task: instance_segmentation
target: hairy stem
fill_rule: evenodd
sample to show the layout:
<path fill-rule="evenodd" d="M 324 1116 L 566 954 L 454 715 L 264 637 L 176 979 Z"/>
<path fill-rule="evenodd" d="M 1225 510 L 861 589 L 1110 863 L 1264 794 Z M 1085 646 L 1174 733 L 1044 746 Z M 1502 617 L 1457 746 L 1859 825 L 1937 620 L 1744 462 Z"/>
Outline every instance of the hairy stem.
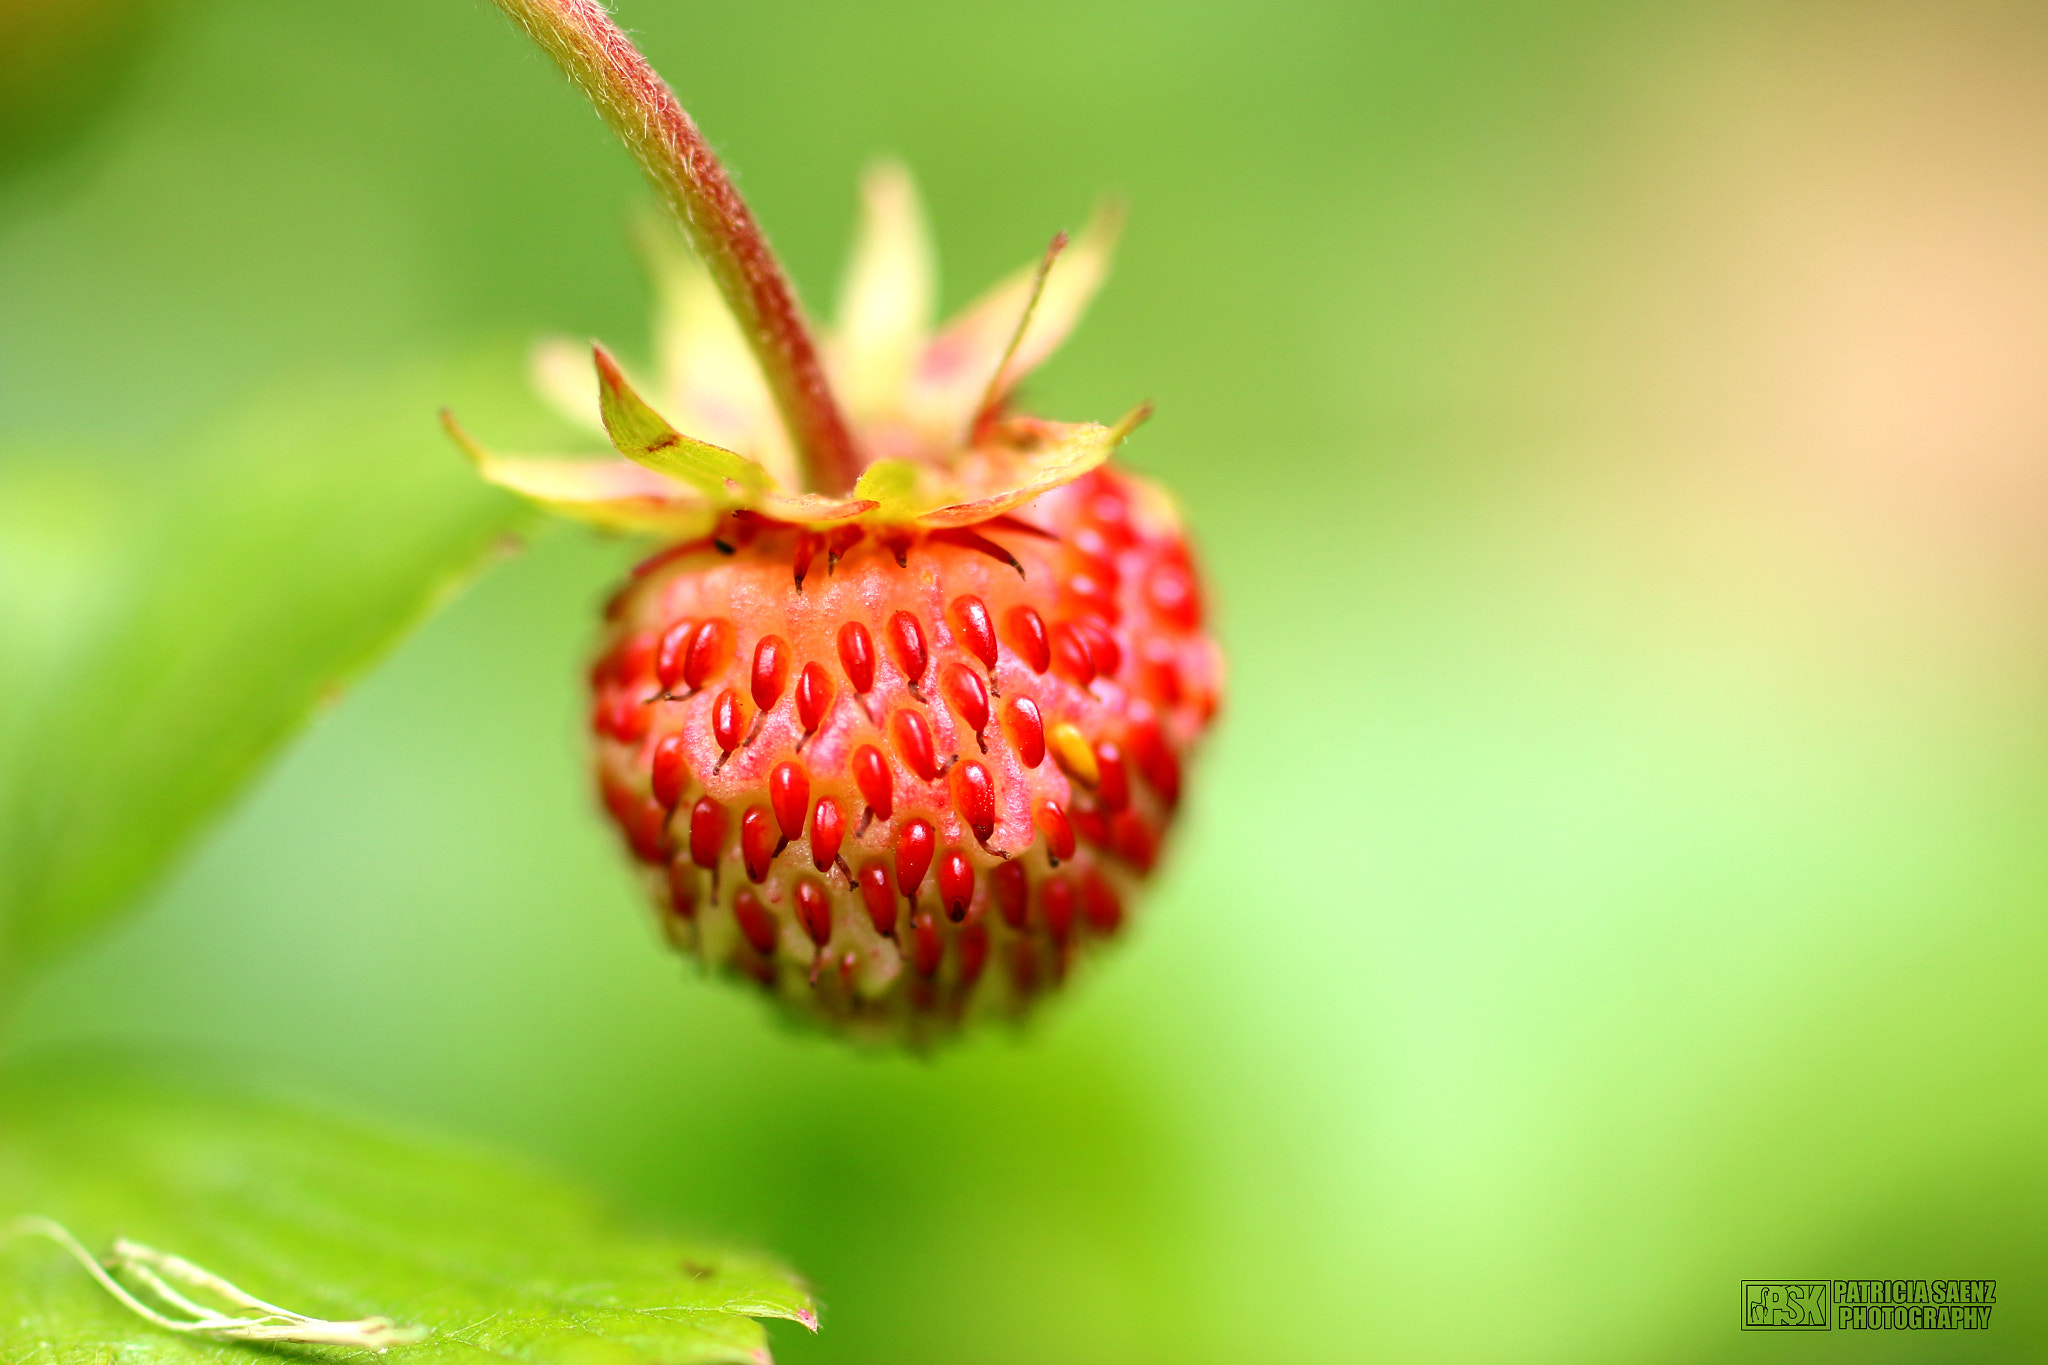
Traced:
<path fill-rule="evenodd" d="M 669 88 L 596 0 L 495 0 L 571 78 L 637 158 L 713 276 L 751 344 L 814 491 L 842 495 L 852 487 L 862 467 L 850 431 L 832 395 L 817 350 L 788 281 L 758 225 L 694 123 Z"/>

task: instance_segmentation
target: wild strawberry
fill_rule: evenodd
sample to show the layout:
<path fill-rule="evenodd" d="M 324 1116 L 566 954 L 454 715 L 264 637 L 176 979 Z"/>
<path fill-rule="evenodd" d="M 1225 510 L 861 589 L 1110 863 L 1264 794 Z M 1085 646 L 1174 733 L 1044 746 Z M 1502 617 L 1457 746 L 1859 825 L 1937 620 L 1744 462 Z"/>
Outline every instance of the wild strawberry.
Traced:
<path fill-rule="evenodd" d="M 753 978 L 800 1012 L 858 1035 L 930 1040 L 973 1015 L 1017 1015 L 1126 924 L 1181 800 L 1187 756 L 1217 711 L 1222 675 L 1193 556 L 1167 496 L 1106 460 L 1147 410 L 1109 426 L 1049 422 L 1010 410 L 1015 383 L 1062 341 L 1104 275 L 1118 219 L 1108 211 L 932 334 L 930 253 L 915 192 L 902 170 L 882 166 L 864 182 L 864 219 L 832 336 L 816 349 L 764 241 L 669 92 L 588 0 L 500 0 L 566 67 L 642 156 L 709 269 L 660 232 L 646 240 L 664 309 L 655 341 L 664 404 L 690 436 L 649 405 L 610 354 L 597 347 L 595 395 L 573 382 L 575 351 L 552 341 L 536 350 L 537 381 L 573 415 L 593 420 L 626 460 L 552 461 L 493 456 L 443 418 L 484 476 L 577 518 L 666 538 L 609 600 L 591 690 L 599 794 L 653 891 L 669 940 L 708 964 Z"/>

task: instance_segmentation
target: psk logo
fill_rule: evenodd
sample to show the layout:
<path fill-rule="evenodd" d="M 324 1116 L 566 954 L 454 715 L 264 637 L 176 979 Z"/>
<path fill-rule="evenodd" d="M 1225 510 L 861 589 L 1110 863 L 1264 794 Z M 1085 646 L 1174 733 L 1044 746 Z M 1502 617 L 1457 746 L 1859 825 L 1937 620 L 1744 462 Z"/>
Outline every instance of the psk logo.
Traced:
<path fill-rule="evenodd" d="M 1743 1330 L 1829 1330 L 1827 1281 L 1743 1281 Z"/>

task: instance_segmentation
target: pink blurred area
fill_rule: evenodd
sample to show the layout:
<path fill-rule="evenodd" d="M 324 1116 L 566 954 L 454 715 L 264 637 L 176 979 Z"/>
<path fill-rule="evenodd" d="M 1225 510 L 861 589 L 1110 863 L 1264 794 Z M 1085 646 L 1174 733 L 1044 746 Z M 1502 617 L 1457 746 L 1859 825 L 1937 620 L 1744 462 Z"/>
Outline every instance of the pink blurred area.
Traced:
<path fill-rule="evenodd" d="M 1775 668 L 1871 669 L 1982 688 L 2032 687 L 2048 669 L 2048 8 L 2021 5 L 1923 4 L 1732 10 L 1657 25 L 1654 60 L 1641 61 L 1591 185 L 1572 192 L 1557 251 L 1572 263 L 1533 284 L 1540 323 L 1526 375 L 1560 453 L 1530 462 L 1501 494 L 1519 525 L 1592 576 L 1629 578 L 1628 590 L 1713 619 L 1724 644 L 1753 637 Z"/>

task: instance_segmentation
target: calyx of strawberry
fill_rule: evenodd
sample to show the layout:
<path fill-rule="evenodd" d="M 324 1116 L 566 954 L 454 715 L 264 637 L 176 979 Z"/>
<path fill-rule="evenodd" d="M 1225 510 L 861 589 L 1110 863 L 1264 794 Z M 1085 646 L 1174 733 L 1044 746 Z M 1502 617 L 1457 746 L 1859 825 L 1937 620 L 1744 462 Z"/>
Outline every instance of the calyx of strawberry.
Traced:
<path fill-rule="evenodd" d="M 657 289 L 653 376 L 636 384 L 610 351 L 593 344 L 596 384 L 585 378 L 578 347 L 562 338 L 543 341 L 532 354 L 535 384 L 566 417 L 608 437 L 619 458 L 509 456 L 490 452 L 444 412 L 443 424 L 485 478 L 563 514 L 604 527 L 684 539 L 707 535 L 724 515 L 737 512 L 821 530 L 851 524 L 950 528 L 990 520 L 1096 468 L 1150 412 L 1143 404 L 1114 424 L 1048 421 L 1009 410 L 1016 384 L 1061 344 L 1104 279 L 1122 216 L 1116 205 L 1103 205 L 1073 242 L 1057 237 L 1043 259 L 1006 277 L 941 328 L 932 325 L 933 255 L 916 191 L 904 168 L 882 163 L 863 178 L 861 226 L 841 290 L 837 324 L 821 338 L 824 364 L 834 392 L 843 396 L 863 468 L 850 493 L 838 496 L 804 488 L 800 461 L 744 336 L 707 270 L 666 224 L 648 223 L 641 241 Z"/>

